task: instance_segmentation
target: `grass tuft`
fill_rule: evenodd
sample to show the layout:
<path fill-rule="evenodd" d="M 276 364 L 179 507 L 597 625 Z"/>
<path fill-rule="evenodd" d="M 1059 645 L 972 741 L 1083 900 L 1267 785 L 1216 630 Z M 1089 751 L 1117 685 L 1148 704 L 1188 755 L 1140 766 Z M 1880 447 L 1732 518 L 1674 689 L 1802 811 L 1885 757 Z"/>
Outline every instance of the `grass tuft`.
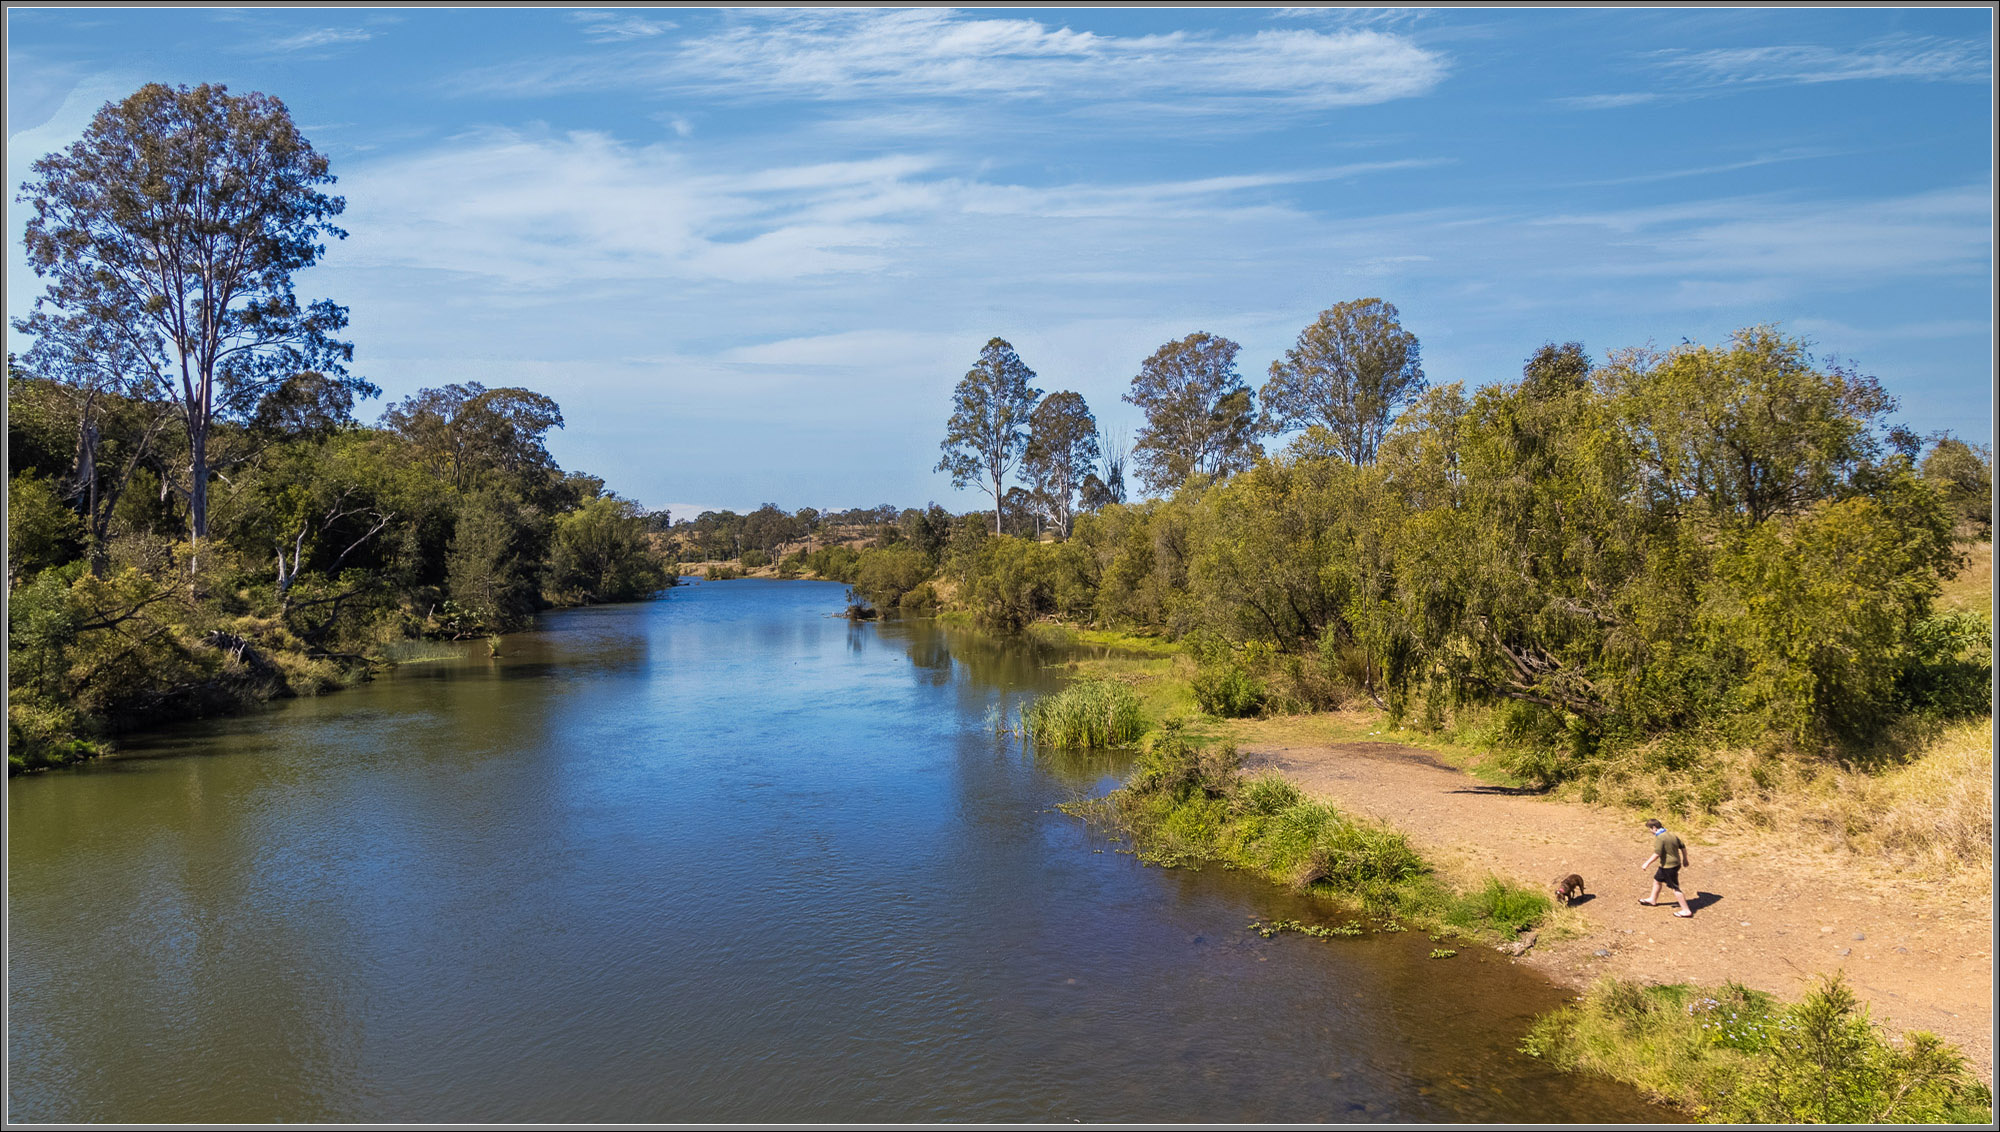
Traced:
<path fill-rule="evenodd" d="M 1039 745 L 1068 748 L 1109 748 L 1134 746 L 1145 730 L 1146 720 L 1137 695 L 1124 684 L 1107 680 L 1086 680 L 1073 684 L 1058 693 L 1040 698 L 1023 712 L 1022 723 L 1029 737 Z"/>

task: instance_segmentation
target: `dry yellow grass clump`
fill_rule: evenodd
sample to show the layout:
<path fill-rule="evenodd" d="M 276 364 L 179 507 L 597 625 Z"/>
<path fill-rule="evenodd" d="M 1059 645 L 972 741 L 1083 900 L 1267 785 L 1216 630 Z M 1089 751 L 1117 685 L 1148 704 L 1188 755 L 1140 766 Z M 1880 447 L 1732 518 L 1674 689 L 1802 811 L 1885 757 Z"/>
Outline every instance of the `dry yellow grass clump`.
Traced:
<path fill-rule="evenodd" d="M 1917 877 L 1970 893 L 1991 888 L 1993 861 L 1993 734 L 1991 718 L 1946 727 L 1901 764 L 1875 772 L 1815 768 L 1800 760 L 1775 773 L 1767 764 L 1759 771 L 1769 788 L 1743 791 L 1722 805 L 1708 826 L 1748 824 L 1786 845 L 1853 855 L 1866 870 L 1887 876 Z"/>
<path fill-rule="evenodd" d="M 1958 549 L 1965 557 L 1965 564 L 1958 574 L 1944 583 L 1935 607 L 1942 611 L 1986 612 L 1991 610 L 1993 598 L 1993 544 L 1989 542 L 1959 542 Z"/>
<path fill-rule="evenodd" d="M 1915 761 L 1858 783 L 1859 789 L 1838 791 L 1835 797 L 1849 818 L 1842 825 L 1851 830 L 1859 818 L 1860 832 L 1848 834 L 1858 851 L 1885 851 L 1942 873 L 1980 864 L 1991 874 L 1993 831 L 1993 735 L 1991 717 L 1979 722 L 1951 728 L 1925 748 Z"/>

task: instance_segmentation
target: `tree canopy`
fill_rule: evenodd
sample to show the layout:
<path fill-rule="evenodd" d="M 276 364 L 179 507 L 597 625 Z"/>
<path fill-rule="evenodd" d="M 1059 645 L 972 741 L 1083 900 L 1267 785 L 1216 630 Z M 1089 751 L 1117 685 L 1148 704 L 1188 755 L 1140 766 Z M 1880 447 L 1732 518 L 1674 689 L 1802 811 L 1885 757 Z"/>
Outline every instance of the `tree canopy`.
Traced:
<path fill-rule="evenodd" d="M 1261 454 L 1253 394 L 1234 366 L 1239 344 L 1202 331 L 1163 345 L 1144 361 L 1124 399 L 1143 410 L 1147 418 L 1133 446 L 1132 456 L 1141 481 L 1150 490 L 1167 493 L 1193 474 L 1220 477 L 1248 468 Z"/>
<path fill-rule="evenodd" d="M 1031 414 L 1029 439 L 1022 462 L 1035 503 L 1056 527 L 1059 535 L 1067 538 L 1083 491 L 1100 458 L 1096 421 L 1082 395 L 1068 391 L 1049 394 Z"/>
<path fill-rule="evenodd" d="M 178 405 L 189 450 L 188 481 L 176 486 L 187 497 L 192 538 L 207 536 L 211 432 L 218 419 L 251 415 L 267 392 L 301 372 L 315 372 L 354 393 L 374 395 L 374 386 L 346 374 L 352 346 L 332 337 L 347 325 L 346 310 L 326 300 L 300 304 L 292 277 L 324 255 L 326 238 L 346 236 L 334 223 L 345 202 L 318 189 L 334 180 L 327 161 L 300 135 L 282 101 L 261 93 L 233 97 L 220 85 L 169 87 L 155 82 L 97 112 L 81 141 L 37 161 L 18 199 L 33 207 L 25 238 L 30 264 L 50 283 L 20 330 L 41 337 L 88 335 L 113 345 L 131 374 L 148 368 L 160 394 Z"/>
<path fill-rule="evenodd" d="M 952 411 L 941 447 L 944 454 L 935 470 L 950 473 L 954 487 L 963 487 L 977 479 L 994 500 L 994 532 L 1000 534 L 1006 495 L 1003 480 L 1025 450 L 1029 421 L 1041 392 L 1028 384 L 1036 378 L 1007 341 L 996 337 L 988 341 L 978 359 L 955 388 Z"/>
<path fill-rule="evenodd" d="M 1402 328 L 1396 307 L 1375 297 L 1337 304 L 1321 313 L 1299 336 L 1297 343 L 1272 365 L 1262 395 L 1273 430 L 1321 426 L 1331 435 L 1335 453 L 1357 465 L 1371 463 L 1395 415 L 1426 387 L 1416 337 Z"/>

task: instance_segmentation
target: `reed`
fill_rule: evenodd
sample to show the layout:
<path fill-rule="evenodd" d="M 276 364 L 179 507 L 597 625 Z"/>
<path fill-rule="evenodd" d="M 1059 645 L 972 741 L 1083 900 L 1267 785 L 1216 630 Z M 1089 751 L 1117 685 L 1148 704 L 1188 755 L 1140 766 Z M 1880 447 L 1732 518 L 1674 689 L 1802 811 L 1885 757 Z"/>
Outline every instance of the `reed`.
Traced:
<path fill-rule="evenodd" d="M 1146 728 L 1146 718 L 1135 693 L 1123 683 L 1105 680 L 1086 680 L 1074 684 L 1055 694 L 1040 698 L 1022 713 L 1023 730 L 1037 745 L 1067 748 L 1109 748 L 1134 746 Z"/>

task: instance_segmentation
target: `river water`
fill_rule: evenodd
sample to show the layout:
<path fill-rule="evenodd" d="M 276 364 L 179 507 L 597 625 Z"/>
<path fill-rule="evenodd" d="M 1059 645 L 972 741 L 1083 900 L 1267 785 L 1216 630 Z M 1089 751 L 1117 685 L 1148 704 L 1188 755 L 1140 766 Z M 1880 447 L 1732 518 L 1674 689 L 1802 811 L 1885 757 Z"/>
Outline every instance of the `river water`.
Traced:
<path fill-rule="evenodd" d="M 837 584 L 743 581 L 679 587 L 657 602 L 554 613 L 489 659 L 484 644 L 335 695 L 177 729 L 97 765 L 8 783 L 8 1120 L 113 1122 L 1660 1121 L 1672 1115 L 1609 1083 L 1558 1075 L 1514 1050 L 1530 1017 L 1559 1003 L 1560 993 L 1481 948 L 1436 962 L 1422 933 L 1328 940 L 1246 931 L 1251 917 L 1344 923 L 1339 912 L 1235 873 L 1147 868 L 1055 805 L 1112 786 L 1125 766 L 1116 756 L 1037 755 L 993 723 L 1061 681 L 1049 654 L 925 622 L 848 624 Z"/>

